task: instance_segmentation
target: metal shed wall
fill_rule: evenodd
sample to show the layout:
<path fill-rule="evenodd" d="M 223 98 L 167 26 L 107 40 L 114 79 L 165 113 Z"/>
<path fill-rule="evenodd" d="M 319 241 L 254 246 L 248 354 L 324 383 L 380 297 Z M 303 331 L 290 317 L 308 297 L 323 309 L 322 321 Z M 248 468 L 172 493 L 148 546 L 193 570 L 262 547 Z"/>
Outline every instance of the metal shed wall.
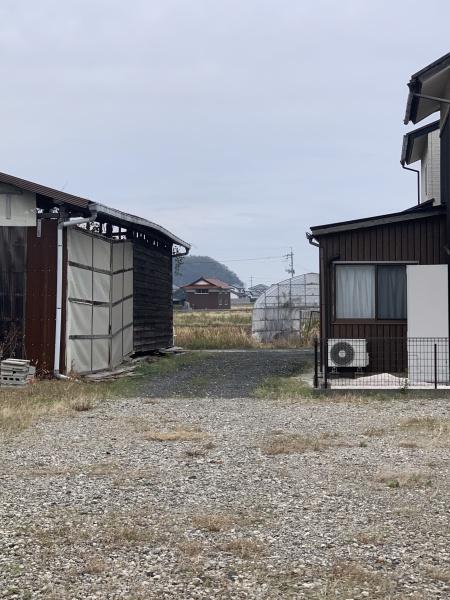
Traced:
<path fill-rule="evenodd" d="M 134 352 L 139 353 L 169 347 L 173 344 L 173 317 L 172 294 L 172 261 L 171 248 L 163 248 L 150 245 L 140 239 L 133 239 L 134 280 L 133 284 L 134 292 Z"/>

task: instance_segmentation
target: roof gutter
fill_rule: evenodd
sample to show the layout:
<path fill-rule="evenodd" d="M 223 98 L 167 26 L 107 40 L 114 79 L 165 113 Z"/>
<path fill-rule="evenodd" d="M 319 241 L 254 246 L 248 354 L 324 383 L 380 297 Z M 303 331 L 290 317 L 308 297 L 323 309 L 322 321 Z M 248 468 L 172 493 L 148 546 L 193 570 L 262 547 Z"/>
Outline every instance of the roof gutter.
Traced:
<path fill-rule="evenodd" d="M 63 229 L 91 222 L 95 220 L 97 216 L 97 212 L 92 206 L 90 209 L 91 213 L 89 217 L 85 218 L 76 218 L 65 221 L 62 219 L 59 220 L 57 228 L 57 278 L 56 301 L 56 318 L 54 356 L 54 364 L 53 373 L 55 378 L 60 379 L 68 379 L 67 376 L 60 373 L 61 330 L 62 318 L 62 306 L 63 288 L 62 284 L 63 264 Z"/>
<path fill-rule="evenodd" d="M 129 224 L 157 231 L 172 241 L 176 245 L 183 246 L 186 250 L 186 255 L 191 248 L 191 245 L 179 238 L 163 227 L 146 219 L 120 211 L 120 210 L 109 207 L 108 206 L 96 203 L 91 206 L 100 215 L 104 215 Z"/>

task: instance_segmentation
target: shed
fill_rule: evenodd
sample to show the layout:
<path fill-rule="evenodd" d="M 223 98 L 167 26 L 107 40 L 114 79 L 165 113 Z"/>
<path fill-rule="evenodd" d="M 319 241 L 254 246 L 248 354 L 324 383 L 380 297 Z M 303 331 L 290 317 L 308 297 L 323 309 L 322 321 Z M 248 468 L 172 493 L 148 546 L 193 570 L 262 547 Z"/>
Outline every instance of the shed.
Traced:
<path fill-rule="evenodd" d="M 113 368 L 131 354 L 146 353 L 172 345 L 173 333 L 172 300 L 172 256 L 189 253 L 190 245 L 160 226 L 150 221 L 92 201 L 0 172 L 0 355 L 31 359 L 41 373 L 87 373 Z"/>

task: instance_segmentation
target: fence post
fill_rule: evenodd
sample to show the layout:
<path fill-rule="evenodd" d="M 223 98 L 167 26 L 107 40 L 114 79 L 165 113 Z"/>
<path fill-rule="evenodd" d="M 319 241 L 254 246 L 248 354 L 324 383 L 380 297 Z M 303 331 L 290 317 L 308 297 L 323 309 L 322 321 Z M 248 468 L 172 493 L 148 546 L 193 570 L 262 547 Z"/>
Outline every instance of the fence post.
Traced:
<path fill-rule="evenodd" d="M 314 383 L 313 381 L 314 388 L 318 388 L 318 339 L 316 336 L 314 339 Z"/>
<path fill-rule="evenodd" d="M 327 389 L 328 387 L 328 382 L 327 378 L 328 372 L 328 340 L 324 340 L 324 344 L 323 342 L 324 348 L 324 388 Z"/>
<path fill-rule="evenodd" d="M 434 388 L 437 389 L 437 345 L 435 342 L 434 347 Z"/>

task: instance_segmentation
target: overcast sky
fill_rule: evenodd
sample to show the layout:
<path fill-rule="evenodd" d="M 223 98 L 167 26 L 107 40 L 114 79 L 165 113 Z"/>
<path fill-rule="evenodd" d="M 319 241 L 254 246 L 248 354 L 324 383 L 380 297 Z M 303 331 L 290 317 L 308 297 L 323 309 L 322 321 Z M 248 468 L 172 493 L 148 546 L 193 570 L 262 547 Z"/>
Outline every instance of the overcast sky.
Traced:
<path fill-rule="evenodd" d="M 416 202 L 414 174 L 403 171 L 399 165 L 402 137 L 407 128 L 402 124 L 410 75 L 450 50 L 448 29 L 450 6 L 447 1 L 279 0 L 119 0 L 0 0 L 1 125 L 0 130 L 0 170 L 96 200 L 156 221 L 193 244 L 193 254 L 206 254 L 224 261 L 246 281 L 271 283 L 285 278 L 286 263 L 280 258 L 238 262 L 241 258 L 280 257 L 294 247 L 296 273 L 318 269 L 318 250 L 308 245 L 304 233 L 310 226 L 404 209 Z"/>

